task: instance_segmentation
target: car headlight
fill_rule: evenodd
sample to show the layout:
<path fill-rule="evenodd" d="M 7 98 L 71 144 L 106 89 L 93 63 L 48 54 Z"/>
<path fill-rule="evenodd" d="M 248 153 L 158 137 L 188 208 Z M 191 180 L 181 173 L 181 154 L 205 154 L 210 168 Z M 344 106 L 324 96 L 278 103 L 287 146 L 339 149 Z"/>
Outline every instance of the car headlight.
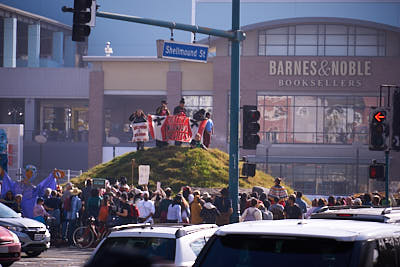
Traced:
<path fill-rule="evenodd" d="M 6 228 L 11 231 L 16 232 L 22 232 L 23 230 L 23 228 L 18 226 L 3 226 Z"/>
<path fill-rule="evenodd" d="M 13 238 L 13 242 L 16 243 L 20 243 L 19 239 L 17 235 L 10 231 L 11 234 Z"/>

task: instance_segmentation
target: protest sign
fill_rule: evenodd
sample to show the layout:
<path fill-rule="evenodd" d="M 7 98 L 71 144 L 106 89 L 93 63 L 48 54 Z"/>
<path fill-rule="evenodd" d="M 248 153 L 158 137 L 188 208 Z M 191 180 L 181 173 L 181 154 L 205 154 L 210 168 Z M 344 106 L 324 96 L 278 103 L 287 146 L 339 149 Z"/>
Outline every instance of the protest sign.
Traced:
<path fill-rule="evenodd" d="M 150 165 L 139 165 L 139 179 L 138 184 L 141 185 L 148 185 L 149 179 L 150 169 Z"/>

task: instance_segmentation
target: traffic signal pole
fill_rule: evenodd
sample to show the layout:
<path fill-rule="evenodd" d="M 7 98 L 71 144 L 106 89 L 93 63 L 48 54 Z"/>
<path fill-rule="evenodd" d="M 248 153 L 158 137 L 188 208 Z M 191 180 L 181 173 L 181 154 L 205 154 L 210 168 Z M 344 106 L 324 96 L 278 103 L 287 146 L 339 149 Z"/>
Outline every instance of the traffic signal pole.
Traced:
<path fill-rule="evenodd" d="M 240 0 L 232 0 L 232 29 L 228 31 L 221 30 L 198 26 L 152 19 L 143 18 L 134 16 L 130 16 L 106 12 L 96 12 L 96 16 L 99 17 L 111 19 L 131 22 L 157 26 L 166 28 L 187 31 L 194 33 L 199 33 L 221 37 L 230 39 L 232 43 L 231 64 L 231 72 L 230 117 L 229 172 L 229 188 L 230 198 L 232 199 L 233 213 L 231 217 L 231 222 L 239 222 L 239 216 L 238 202 L 239 176 L 239 111 L 240 107 L 239 103 L 240 95 L 240 57 L 239 52 L 240 42 L 244 40 L 246 36 L 244 32 L 240 30 Z M 64 7 L 63 12 L 74 12 L 74 9 Z"/>
<path fill-rule="evenodd" d="M 233 213 L 231 217 L 231 222 L 239 222 L 239 216 L 238 202 L 239 194 L 239 119 L 239 113 L 240 107 L 239 103 L 240 97 L 240 40 L 232 39 L 231 54 L 231 83 L 230 106 L 230 122 L 229 155 L 229 189 L 230 197 L 232 201 Z M 232 31 L 237 32 L 240 27 L 240 0 L 232 0 Z"/>
<path fill-rule="evenodd" d="M 389 178 L 390 156 L 390 151 L 389 149 L 385 151 L 385 169 L 386 167 L 385 176 L 385 191 L 386 201 L 385 205 L 389 207 L 390 206 L 389 197 Z"/>

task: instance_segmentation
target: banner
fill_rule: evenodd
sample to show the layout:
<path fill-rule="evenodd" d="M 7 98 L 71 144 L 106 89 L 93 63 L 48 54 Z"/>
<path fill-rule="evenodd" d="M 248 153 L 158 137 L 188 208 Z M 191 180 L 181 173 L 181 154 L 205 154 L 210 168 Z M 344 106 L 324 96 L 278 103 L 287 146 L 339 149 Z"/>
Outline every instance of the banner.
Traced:
<path fill-rule="evenodd" d="M 183 142 L 190 142 L 191 140 L 192 134 L 190 126 L 190 118 L 185 116 L 175 115 L 171 116 L 167 116 L 166 120 L 161 128 L 161 131 L 163 136 L 163 140 L 173 140 Z"/>
<path fill-rule="evenodd" d="M 163 139 L 162 129 L 161 129 L 166 120 L 167 116 L 148 115 L 148 123 L 150 135 L 151 135 L 153 139 L 161 141 L 165 141 Z M 164 135 L 165 137 L 165 132 Z"/>
<path fill-rule="evenodd" d="M 145 142 L 149 141 L 148 130 L 148 123 L 146 122 L 141 122 L 139 123 L 132 123 L 131 125 L 133 133 L 132 140 L 132 142 Z"/>
<path fill-rule="evenodd" d="M 197 133 L 200 134 L 201 138 L 203 138 L 203 134 L 207 123 L 207 120 L 203 120 L 199 121 L 192 119 L 190 119 L 190 125 L 192 133 L 192 138 L 194 138 L 194 137 Z"/>
<path fill-rule="evenodd" d="M 185 142 L 190 142 L 198 132 L 202 138 L 207 122 L 207 120 L 198 121 L 188 117 L 175 115 L 166 116 L 148 115 L 148 125 L 150 134 L 152 138 L 160 141 L 164 141 L 173 140 Z"/>

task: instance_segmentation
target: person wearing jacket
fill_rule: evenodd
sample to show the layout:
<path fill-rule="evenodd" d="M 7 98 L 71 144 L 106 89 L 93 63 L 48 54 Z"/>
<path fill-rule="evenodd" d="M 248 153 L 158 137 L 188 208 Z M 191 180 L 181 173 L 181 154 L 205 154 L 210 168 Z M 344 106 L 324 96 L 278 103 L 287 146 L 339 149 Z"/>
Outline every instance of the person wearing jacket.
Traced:
<path fill-rule="evenodd" d="M 197 190 L 193 192 L 194 198 L 194 199 L 190 205 L 191 215 L 191 223 L 194 224 L 199 224 L 203 222 L 203 220 L 200 215 L 204 202 L 200 197 L 200 192 Z"/>
<path fill-rule="evenodd" d="M 138 123 L 147 122 L 146 116 L 145 115 L 143 111 L 144 110 L 139 109 L 129 117 L 129 121 L 133 122 L 131 123 L 133 124 Z M 144 142 L 142 141 L 137 141 L 137 150 L 144 150 Z"/>
<path fill-rule="evenodd" d="M 204 204 L 202 209 L 200 213 L 201 218 L 203 219 L 203 223 L 211 224 L 215 224 L 217 219 L 220 215 L 220 213 L 216 207 L 212 204 L 212 199 L 210 198 L 206 198 L 205 200 L 205 204 Z"/>

